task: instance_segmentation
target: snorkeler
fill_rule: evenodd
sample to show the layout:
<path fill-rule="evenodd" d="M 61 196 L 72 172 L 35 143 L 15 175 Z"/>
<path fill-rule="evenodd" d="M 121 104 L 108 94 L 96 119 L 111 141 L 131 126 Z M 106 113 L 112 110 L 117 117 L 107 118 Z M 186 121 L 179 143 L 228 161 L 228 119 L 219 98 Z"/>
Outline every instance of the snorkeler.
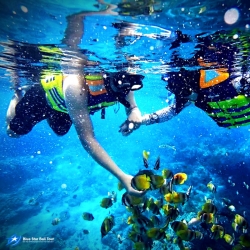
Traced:
<path fill-rule="evenodd" d="M 250 98 L 246 91 L 244 91 L 244 85 L 249 89 L 248 79 L 243 75 L 239 77 L 235 78 L 227 72 L 220 70 L 204 70 L 190 71 L 183 69 L 179 72 L 173 72 L 163 77 L 163 80 L 168 82 L 167 89 L 175 95 L 175 100 L 173 104 L 152 114 L 146 115 L 143 118 L 143 124 L 147 125 L 164 122 L 169 120 L 180 113 L 185 107 L 192 103 L 207 113 L 219 126 L 227 128 L 233 128 L 249 124 L 250 122 L 249 110 Z"/>
<path fill-rule="evenodd" d="M 7 113 L 7 119 L 8 123 L 7 132 L 9 136 L 14 137 L 24 135 L 30 132 L 34 126 L 42 120 L 46 119 L 49 125 L 57 135 L 65 135 L 69 130 L 72 124 L 74 124 L 80 140 L 86 151 L 102 166 L 109 171 L 119 179 L 130 193 L 139 194 L 131 188 L 131 183 L 132 176 L 126 175 L 111 159 L 99 143 L 94 137 L 93 128 L 90 115 L 99 110 L 104 114 L 105 108 L 119 102 L 125 106 L 129 121 L 139 125 L 141 121 L 141 115 L 134 99 L 132 91 L 141 88 L 143 76 L 139 75 L 132 75 L 125 72 L 111 73 L 92 75 L 85 75 L 79 73 L 78 75 L 71 75 L 53 74 L 47 75 L 42 78 L 40 84 L 35 84 L 28 89 L 20 99 L 20 95 L 12 100 Z M 22 91 L 22 88 L 17 91 Z"/>
<path fill-rule="evenodd" d="M 188 60 L 179 60 L 174 63 L 178 63 L 182 66 L 179 72 L 170 72 L 162 76 L 162 80 L 167 82 L 166 89 L 171 93 L 169 106 L 153 113 L 144 115 L 142 124 L 148 125 L 165 122 L 171 119 L 177 115 L 186 107 L 192 103 L 199 108 L 206 112 L 208 116 L 212 118 L 220 127 L 229 128 L 236 128 L 241 126 L 250 124 L 250 73 L 244 70 L 240 71 L 234 69 L 232 64 L 238 49 L 227 43 L 226 46 L 220 43 L 212 43 L 213 41 L 206 38 L 204 43 L 192 59 Z M 189 71 L 184 68 L 184 62 L 187 66 L 190 61 L 194 66 L 194 60 L 201 69 Z M 131 134 L 122 129 L 127 127 L 128 120 L 120 127 L 120 131 L 124 136 Z"/>
<path fill-rule="evenodd" d="M 79 140 L 84 148 L 96 162 L 115 176 L 119 180 L 129 193 L 138 196 L 145 194 L 136 190 L 131 187 L 132 176 L 127 174 L 121 170 L 104 149 L 95 137 L 92 123 L 90 115 L 99 110 L 101 110 L 103 118 L 105 108 L 118 102 L 125 106 L 128 120 L 137 125 L 129 129 L 130 131 L 139 127 L 142 120 L 140 111 L 137 106 L 134 98 L 133 91 L 142 87 L 142 82 L 143 76 L 132 74 L 122 71 L 109 73 L 87 74 L 82 71 L 90 62 L 78 51 L 78 45 L 82 35 L 84 34 L 83 19 L 88 14 L 102 14 L 102 12 L 90 13 L 85 12 L 80 15 L 70 16 L 68 19 L 68 24 L 63 41 L 68 46 L 62 53 L 74 52 L 74 56 L 70 57 L 70 67 L 63 65 L 63 73 L 49 72 L 41 77 L 38 82 L 26 89 L 19 86 L 18 81 L 14 87 L 15 93 L 7 112 L 7 132 L 10 137 L 17 137 L 29 133 L 35 125 L 41 121 L 46 119 L 49 125 L 57 135 L 65 135 L 73 124 L 77 132 Z M 114 7 L 110 5 L 107 14 Z"/>

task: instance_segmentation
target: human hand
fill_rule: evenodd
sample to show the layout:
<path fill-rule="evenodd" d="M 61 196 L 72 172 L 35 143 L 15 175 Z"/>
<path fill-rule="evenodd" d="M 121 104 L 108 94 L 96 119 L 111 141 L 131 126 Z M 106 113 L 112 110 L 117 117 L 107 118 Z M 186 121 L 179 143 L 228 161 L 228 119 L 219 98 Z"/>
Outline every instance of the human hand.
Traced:
<path fill-rule="evenodd" d="M 126 121 L 120 125 L 119 133 L 120 131 L 124 137 L 130 134 L 135 130 L 139 128 L 142 122 L 142 118 L 140 110 L 136 107 L 134 107 L 130 112 Z"/>
<path fill-rule="evenodd" d="M 138 191 L 133 188 L 132 189 L 131 183 L 133 176 L 125 174 L 121 180 L 122 183 L 125 188 L 130 195 L 140 197 L 144 195 L 145 195 L 146 191 Z"/>
<path fill-rule="evenodd" d="M 131 134 L 132 132 L 140 127 L 140 123 L 137 123 L 127 120 L 125 122 L 120 125 L 119 133 L 120 132 L 121 132 L 123 136 L 127 136 Z"/>

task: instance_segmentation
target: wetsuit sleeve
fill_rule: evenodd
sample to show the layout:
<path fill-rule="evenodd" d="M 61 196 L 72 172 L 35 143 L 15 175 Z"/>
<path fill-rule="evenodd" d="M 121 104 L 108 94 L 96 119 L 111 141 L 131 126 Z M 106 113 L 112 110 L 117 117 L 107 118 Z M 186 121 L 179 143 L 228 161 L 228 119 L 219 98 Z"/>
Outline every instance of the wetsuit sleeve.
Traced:
<path fill-rule="evenodd" d="M 171 105 L 167 107 L 157 111 L 151 114 L 147 114 L 142 117 L 142 124 L 146 125 L 150 125 L 152 124 L 165 122 L 171 119 L 175 116 L 177 115 L 176 109 L 176 105 L 174 104 Z"/>

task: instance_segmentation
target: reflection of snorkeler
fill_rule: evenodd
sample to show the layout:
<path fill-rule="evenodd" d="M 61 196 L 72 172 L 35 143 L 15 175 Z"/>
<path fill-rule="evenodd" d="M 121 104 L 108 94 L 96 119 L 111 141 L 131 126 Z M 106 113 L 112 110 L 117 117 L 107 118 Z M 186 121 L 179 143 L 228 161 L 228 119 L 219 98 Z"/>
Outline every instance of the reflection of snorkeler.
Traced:
<path fill-rule="evenodd" d="M 154 13 L 158 13 L 162 11 L 161 2 L 161 1 L 147 0 L 138 0 L 140 1 L 134 0 L 129 0 L 118 4 L 118 9 L 119 15 L 128 16 L 148 15 L 152 15 Z"/>
<path fill-rule="evenodd" d="M 160 1 L 156 2 L 151 0 L 143 1 L 134 1 L 124 2 L 117 5 L 105 3 L 103 0 L 97 0 L 101 5 L 106 6 L 106 9 L 99 11 L 86 12 L 86 11 L 81 12 L 68 16 L 67 19 L 68 25 L 65 31 L 65 36 L 62 42 L 70 47 L 75 49 L 77 48 L 76 44 L 79 44 L 83 35 L 84 25 L 84 18 L 88 16 L 100 15 L 105 16 L 115 16 L 122 15 L 131 16 L 146 15 L 150 15 L 155 12 L 160 12 L 162 3 Z M 117 48 L 122 47 L 125 43 L 122 36 L 120 34 L 115 36 L 116 44 Z M 113 26 L 116 28 L 118 27 Z"/>
<path fill-rule="evenodd" d="M 117 16 L 119 12 L 115 12 L 114 9 L 118 7 L 117 6 L 112 4 L 107 4 L 102 1 L 103 0 L 98 0 L 99 4 L 106 5 L 106 9 L 102 11 L 91 11 L 93 12 L 87 11 L 79 12 L 79 13 L 71 15 L 67 17 L 67 23 L 68 23 L 67 27 L 65 31 L 65 35 L 62 41 L 63 44 L 65 44 L 71 48 L 76 49 L 78 49 L 78 45 L 79 45 L 84 34 L 84 18 L 87 16 L 99 15 L 104 16 L 112 15 L 113 16 Z"/>
<path fill-rule="evenodd" d="M 178 31 L 175 31 L 176 37 L 175 41 L 172 42 L 171 45 L 170 49 L 176 48 L 180 46 L 181 42 L 182 43 L 190 42 L 191 40 L 190 36 L 187 35 L 182 33 L 180 30 L 176 30 Z"/>

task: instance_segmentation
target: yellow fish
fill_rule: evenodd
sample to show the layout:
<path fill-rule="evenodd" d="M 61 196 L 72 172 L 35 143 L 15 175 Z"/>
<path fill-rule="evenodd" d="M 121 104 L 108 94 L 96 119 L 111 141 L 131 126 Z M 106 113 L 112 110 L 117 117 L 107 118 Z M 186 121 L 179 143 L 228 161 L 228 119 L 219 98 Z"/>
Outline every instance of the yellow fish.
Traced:
<path fill-rule="evenodd" d="M 133 216 L 133 220 L 135 221 L 135 224 L 142 228 L 151 227 L 153 227 L 154 226 L 152 221 L 148 218 L 145 216 L 141 214 L 142 215 L 137 216 Z"/>
<path fill-rule="evenodd" d="M 202 239 L 203 235 L 203 234 L 198 231 L 189 230 L 189 229 L 187 230 L 182 230 L 177 232 L 177 234 L 182 240 L 187 241 L 192 241 L 194 239 Z"/>
<path fill-rule="evenodd" d="M 239 242 L 242 246 L 246 247 L 250 247 L 250 233 L 246 233 L 248 234 L 242 234 L 239 238 Z"/>
<path fill-rule="evenodd" d="M 146 242 L 137 241 L 139 242 L 135 242 L 133 248 L 135 250 L 140 250 L 151 249 L 149 248 L 148 247 L 149 243 L 144 243 Z"/>
<path fill-rule="evenodd" d="M 151 216 L 150 220 L 152 221 L 154 226 L 159 226 L 161 221 L 160 220 L 156 215 L 152 215 L 154 216 Z"/>
<path fill-rule="evenodd" d="M 159 199 L 158 199 L 154 202 L 158 207 L 159 208 L 161 209 L 163 205 L 163 201 L 164 202 L 162 197 Z"/>
<path fill-rule="evenodd" d="M 174 175 L 172 180 L 172 184 L 175 185 L 180 185 L 184 183 L 187 179 L 187 174 L 183 173 L 178 173 Z"/>
<path fill-rule="evenodd" d="M 164 196 L 165 200 L 170 203 L 179 204 L 179 203 L 183 204 L 187 201 L 188 197 L 186 194 L 187 193 L 179 193 L 174 191 L 171 193 L 169 193 Z"/>
<path fill-rule="evenodd" d="M 164 213 L 167 217 L 170 220 L 168 221 L 172 221 L 174 220 L 178 217 L 179 213 L 180 213 L 178 208 L 170 205 L 169 204 L 165 204 L 162 208 L 162 209 Z"/>
<path fill-rule="evenodd" d="M 122 183 L 120 182 L 118 182 L 118 189 L 120 192 L 123 188 L 124 190 L 124 187 Z"/>
<path fill-rule="evenodd" d="M 95 220 L 94 219 L 94 217 L 91 213 L 85 212 L 82 214 L 83 219 L 89 221 Z"/>
<path fill-rule="evenodd" d="M 154 214 L 159 215 L 160 213 L 160 209 L 157 205 L 157 203 L 156 205 L 151 197 L 147 202 L 147 204 L 146 204 L 148 209 Z"/>
<path fill-rule="evenodd" d="M 235 238 L 233 233 L 233 236 L 229 235 L 230 234 L 225 234 L 223 238 L 224 238 L 224 239 L 229 245 L 233 245 Z"/>
<path fill-rule="evenodd" d="M 60 220 L 59 218 L 55 218 L 53 219 L 51 224 L 54 226 L 59 224 Z"/>
<path fill-rule="evenodd" d="M 206 11 L 206 6 L 204 6 L 200 8 L 199 13 L 200 14 L 201 14 Z"/>
<path fill-rule="evenodd" d="M 162 185 L 159 190 L 162 195 L 165 195 L 169 193 L 172 193 L 172 187 L 171 182 L 169 182 L 167 183 Z"/>
<path fill-rule="evenodd" d="M 216 206 L 214 204 L 210 203 L 205 203 L 202 207 L 202 211 L 206 213 L 211 213 L 216 214 L 218 210 Z"/>
<path fill-rule="evenodd" d="M 145 150 L 143 150 L 142 155 L 143 153 L 143 159 L 144 157 L 147 161 L 149 158 L 150 152 L 149 152 Z"/>
<path fill-rule="evenodd" d="M 141 213 L 141 208 L 138 206 L 132 206 L 130 207 L 126 206 L 126 209 L 129 213 L 130 212 L 135 216 L 139 216 Z"/>
<path fill-rule="evenodd" d="M 144 203 L 146 198 L 144 197 L 146 196 L 140 197 L 133 196 L 129 194 L 126 192 L 125 192 L 122 197 L 122 203 L 123 205 L 131 207 L 132 206 L 136 206 L 140 205 Z"/>
<path fill-rule="evenodd" d="M 135 222 L 133 218 L 133 216 L 129 216 L 127 220 L 127 224 L 130 225 L 130 224 L 134 224 Z"/>
<path fill-rule="evenodd" d="M 165 231 L 163 229 L 157 228 L 151 228 L 146 231 L 146 235 L 150 238 L 156 240 L 163 240 L 165 237 Z"/>
<path fill-rule="evenodd" d="M 235 214 L 234 222 L 232 224 L 233 227 L 236 232 L 238 232 L 241 228 L 244 234 L 245 232 L 246 234 L 248 227 L 248 223 L 244 217 L 238 214 Z"/>
<path fill-rule="evenodd" d="M 105 218 L 101 226 L 101 234 L 102 238 L 106 235 L 107 235 L 109 231 L 113 228 L 114 224 L 114 218 L 111 214 L 111 216 Z"/>
<path fill-rule="evenodd" d="M 208 189 L 213 193 L 217 192 L 216 191 L 216 188 L 214 184 L 210 181 L 207 185 Z"/>
<path fill-rule="evenodd" d="M 245 250 L 246 248 L 240 244 L 235 245 L 232 249 L 233 250 Z"/>
<path fill-rule="evenodd" d="M 154 169 L 157 170 L 160 168 L 160 157 L 159 155 L 155 163 Z"/>
<path fill-rule="evenodd" d="M 113 204 L 113 202 L 111 198 L 110 197 L 108 198 L 103 198 L 100 204 L 100 206 L 107 209 L 108 208 L 112 206 Z"/>
<path fill-rule="evenodd" d="M 138 242 L 140 239 L 141 235 L 136 232 L 132 230 L 132 232 L 131 230 L 128 234 L 128 237 L 131 241 L 136 242 Z"/>
<path fill-rule="evenodd" d="M 172 171 L 168 169 L 163 169 L 162 171 L 162 175 L 164 179 L 169 179 L 173 177 L 174 175 Z"/>
<path fill-rule="evenodd" d="M 150 153 L 151 152 L 149 152 L 145 150 L 143 150 L 142 154 L 143 158 L 143 162 L 145 167 L 148 168 L 149 164 L 148 165 L 148 161 Z"/>
<path fill-rule="evenodd" d="M 184 246 L 183 241 L 180 237 L 176 237 L 178 238 L 175 238 L 173 242 L 178 245 L 179 249 L 182 250 L 190 250 L 190 248 Z"/>
<path fill-rule="evenodd" d="M 165 181 L 163 177 L 159 175 L 151 175 L 150 177 L 151 185 L 150 187 L 152 190 L 157 189 L 162 187 Z"/>
<path fill-rule="evenodd" d="M 212 234 L 211 237 L 211 238 L 216 240 L 220 238 L 223 238 L 225 234 L 225 230 L 222 226 L 218 225 L 213 225 L 211 229 Z"/>
<path fill-rule="evenodd" d="M 141 174 L 137 175 L 132 178 L 131 185 L 134 189 L 141 191 L 147 190 L 151 188 L 150 187 L 151 185 L 150 180 L 151 182 L 150 177 L 145 174 Z"/>
<path fill-rule="evenodd" d="M 216 223 L 217 221 L 213 213 L 203 213 L 200 217 L 200 219 L 201 221 L 206 223 L 208 224 L 212 223 Z"/>
<path fill-rule="evenodd" d="M 171 228 L 175 231 L 173 232 L 178 233 L 179 231 L 188 230 L 188 228 L 187 224 L 181 221 L 173 221 L 175 222 L 171 223 Z"/>
<path fill-rule="evenodd" d="M 144 230 L 146 229 L 138 224 L 133 224 L 132 229 L 139 234 L 144 234 L 146 230 Z"/>

